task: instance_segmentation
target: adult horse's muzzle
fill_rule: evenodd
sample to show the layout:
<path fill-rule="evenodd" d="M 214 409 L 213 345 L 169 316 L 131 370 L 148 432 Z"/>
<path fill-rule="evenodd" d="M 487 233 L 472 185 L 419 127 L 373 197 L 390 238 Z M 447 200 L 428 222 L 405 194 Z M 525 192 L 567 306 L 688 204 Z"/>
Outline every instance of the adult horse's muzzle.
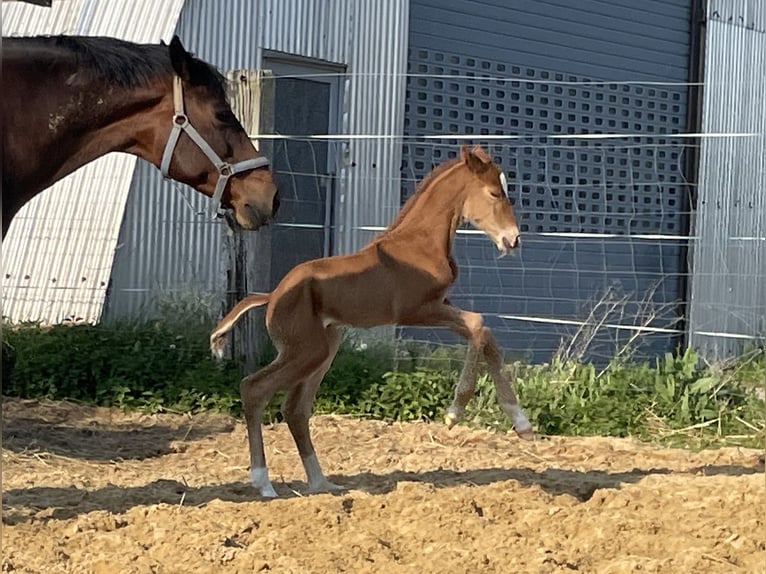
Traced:
<path fill-rule="evenodd" d="M 237 229 L 252 230 L 256 230 L 263 226 L 269 225 L 275 218 L 279 208 L 280 202 L 277 191 L 275 191 L 271 202 L 268 207 L 264 206 L 255 205 L 248 200 L 238 200 L 229 205 L 219 208 L 216 216 L 225 218 L 229 225 Z"/>

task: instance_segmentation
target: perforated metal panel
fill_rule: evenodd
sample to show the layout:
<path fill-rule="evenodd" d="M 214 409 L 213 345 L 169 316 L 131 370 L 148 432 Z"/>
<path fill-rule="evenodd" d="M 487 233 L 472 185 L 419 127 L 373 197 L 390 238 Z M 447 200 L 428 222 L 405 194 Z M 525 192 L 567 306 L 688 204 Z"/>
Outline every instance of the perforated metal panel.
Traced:
<path fill-rule="evenodd" d="M 565 325 L 502 319 L 506 315 L 545 319 L 583 319 L 601 296 L 612 290 L 628 299 L 623 306 L 625 322 L 652 307 L 658 311 L 652 326 L 665 327 L 678 317 L 683 303 L 684 250 L 689 187 L 684 172 L 685 140 L 666 136 L 687 131 L 687 68 L 690 0 L 673 0 L 662 5 L 650 2 L 639 19 L 622 0 L 609 4 L 582 2 L 575 13 L 565 0 L 537 3 L 525 0 L 473 2 L 470 16 L 464 3 L 412 0 L 405 134 L 410 137 L 403 152 L 403 199 L 433 166 L 455 155 L 463 140 L 412 139 L 424 135 L 467 134 L 486 147 L 509 176 L 510 190 L 522 231 L 523 249 L 519 256 L 496 263 L 492 245 L 480 235 L 458 237 L 455 253 L 462 272 L 453 293 L 455 302 L 485 313 L 504 347 L 544 361 L 573 330 Z M 651 354 L 673 346 L 678 338 L 664 334 L 643 337 Z M 619 342 L 620 330 L 606 331 L 602 347 Z M 597 138 L 598 134 L 625 134 L 631 137 Z M 524 18 L 533 18 L 537 26 L 523 26 Z M 564 234 L 600 234 L 595 237 Z M 445 339 L 440 333 L 425 336 Z M 511 135 L 513 139 L 491 139 Z"/>

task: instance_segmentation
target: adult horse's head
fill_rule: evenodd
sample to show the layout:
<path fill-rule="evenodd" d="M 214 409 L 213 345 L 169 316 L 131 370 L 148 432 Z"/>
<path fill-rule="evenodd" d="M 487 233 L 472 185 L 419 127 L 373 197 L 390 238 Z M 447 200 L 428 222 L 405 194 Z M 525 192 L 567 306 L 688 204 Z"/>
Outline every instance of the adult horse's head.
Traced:
<path fill-rule="evenodd" d="M 505 255 L 508 251 L 517 247 L 520 242 L 519 231 L 514 212 L 510 202 L 506 177 L 500 169 L 479 146 L 469 149 L 464 145 L 461 150 L 461 158 L 468 176 L 468 181 L 464 187 L 465 193 L 461 217 L 482 231 L 494 242 L 501 254 Z"/>
<path fill-rule="evenodd" d="M 256 229 L 274 216 L 278 203 L 268 160 L 260 156 L 228 105 L 224 79 L 216 69 L 186 52 L 177 37 L 169 45 L 137 44 L 107 37 L 45 36 L 25 38 L 4 38 L 2 54 L 3 86 L 2 110 L 3 236 L 15 214 L 34 196 L 77 169 L 110 152 L 130 152 L 158 166 L 166 176 L 188 184 L 212 199 L 215 211 L 222 207 L 234 212 L 233 220 L 246 229 Z"/>
<path fill-rule="evenodd" d="M 167 48 L 174 75 L 171 89 L 156 108 L 157 118 L 164 131 L 162 141 L 154 141 L 153 157 L 165 176 L 187 184 L 213 199 L 215 210 L 221 215 L 224 209 L 232 209 L 237 224 L 246 229 L 256 229 L 272 219 L 279 206 L 276 187 L 266 158 L 259 155 L 242 126 L 233 113 L 227 100 L 224 79 L 213 67 L 189 54 L 175 36 Z"/>

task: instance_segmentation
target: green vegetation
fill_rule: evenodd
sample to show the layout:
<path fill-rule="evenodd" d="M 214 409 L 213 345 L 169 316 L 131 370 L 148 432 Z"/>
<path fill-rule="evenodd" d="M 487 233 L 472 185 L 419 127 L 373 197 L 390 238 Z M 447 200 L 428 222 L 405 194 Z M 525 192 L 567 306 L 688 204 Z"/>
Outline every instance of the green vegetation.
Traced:
<path fill-rule="evenodd" d="M 604 368 L 571 360 L 542 365 L 515 363 L 506 366 L 516 383 L 521 403 L 537 429 L 543 434 L 629 436 L 695 446 L 722 444 L 762 445 L 766 426 L 766 407 L 758 392 L 766 378 L 763 349 L 754 349 L 728 365 L 698 368 L 698 357 L 689 350 L 647 364 L 615 359 Z M 218 364 L 208 355 L 207 340 L 210 327 L 207 321 L 192 322 L 180 319 L 92 326 L 59 326 L 48 328 L 26 325 L 3 329 L 3 395 L 63 399 L 148 411 L 194 412 L 212 410 L 241 415 L 238 391 L 239 371 L 233 364 Z M 351 340 L 342 347 L 317 396 L 316 411 L 395 420 L 439 419 L 448 405 L 462 364 L 463 349 L 441 347 L 434 350 L 416 343 L 358 345 Z M 503 430 L 510 426 L 496 403 L 492 382 L 483 374 L 466 414 L 466 424 Z M 280 419 L 278 398 L 269 409 L 269 417 Z"/>

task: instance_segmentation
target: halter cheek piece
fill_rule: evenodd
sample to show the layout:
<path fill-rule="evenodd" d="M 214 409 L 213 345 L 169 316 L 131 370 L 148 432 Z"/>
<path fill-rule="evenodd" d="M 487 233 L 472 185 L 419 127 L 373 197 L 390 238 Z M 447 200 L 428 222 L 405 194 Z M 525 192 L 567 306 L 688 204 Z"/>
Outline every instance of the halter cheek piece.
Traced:
<path fill-rule="evenodd" d="M 225 214 L 225 210 L 221 208 L 221 198 L 230 177 L 236 174 L 269 166 L 270 162 L 267 158 L 261 157 L 241 161 L 234 164 L 230 164 L 222 160 L 194 127 L 190 123 L 188 117 L 185 113 L 182 81 L 180 77 L 174 75 L 173 93 L 174 107 L 173 125 L 161 161 L 161 171 L 164 177 L 169 177 L 169 168 L 175 148 L 182 131 L 193 141 L 213 164 L 218 172 L 218 178 L 212 198 L 215 216 L 220 217 Z"/>

